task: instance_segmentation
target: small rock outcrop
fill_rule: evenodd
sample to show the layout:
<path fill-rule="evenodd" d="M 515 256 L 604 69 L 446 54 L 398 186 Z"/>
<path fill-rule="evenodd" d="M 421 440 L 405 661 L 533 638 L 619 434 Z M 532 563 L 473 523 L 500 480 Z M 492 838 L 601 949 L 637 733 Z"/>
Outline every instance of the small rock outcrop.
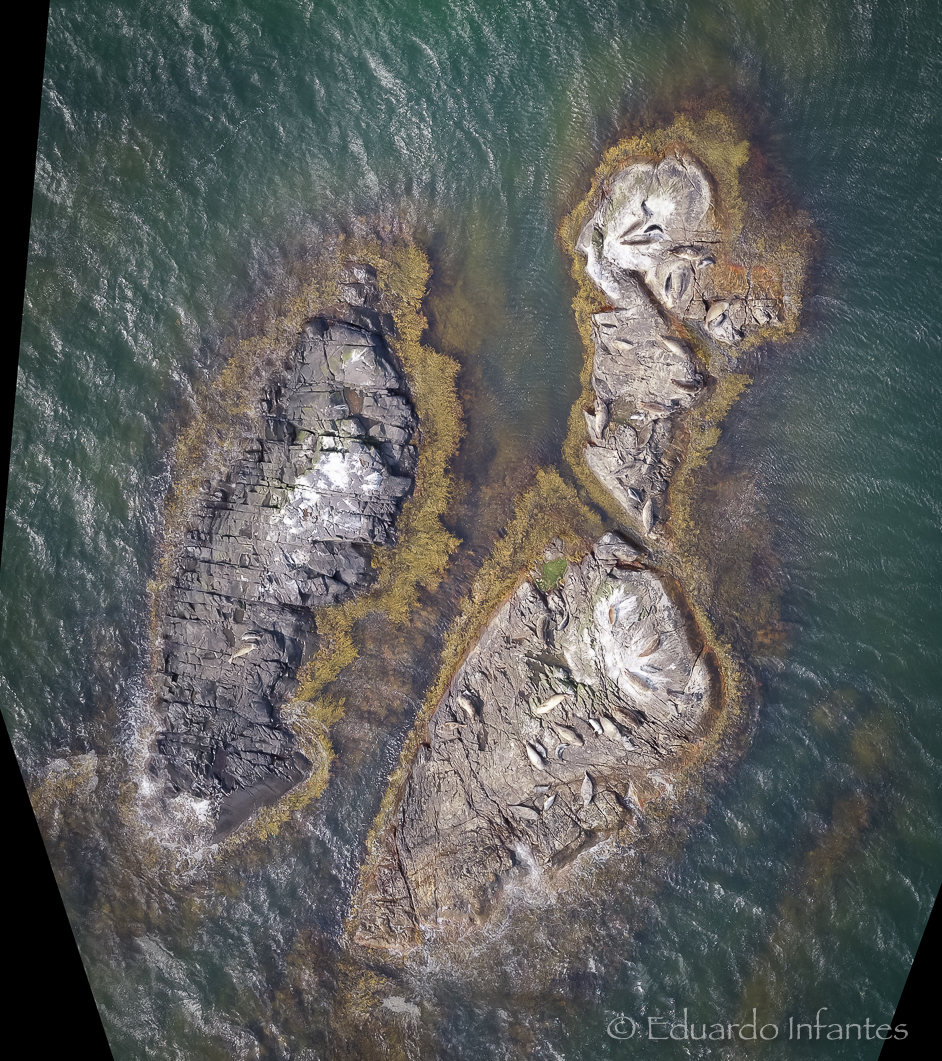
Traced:
<path fill-rule="evenodd" d="M 716 266 L 725 253 L 715 217 L 710 178 L 699 163 L 678 149 L 660 161 L 642 161 L 626 166 L 611 179 L 578 238 L 575 250 L 586 257 L 586 272 L 611 305 L 591 318 L 595 351 L 593 367 L 594 409 L 585 413 L 589 438 L 583 454 L 590 469 L 648 536 L 664 521 L 668 484 L 680 458 L 678 426 L 682 415 L 706 395 L 710 380 L 676 323 L 701 328 L 705 339 L 733 349 L 748 335 L 779 320 L 780 308 L 761 285 L 753 285 L 746 271 Z"/>
<path fill-rule="evenodd" d="M 733 284 L 729 271 L 717 268 L 722 238 L 714 213 L 711 180 L 699 162 L 678 148 L 660 161 L 642 161 L 626 166 L 611 179 L 594 213 L 585 224 L 576 247 L 587 258 L 586 271 L 615 307 L 634 302 L 632 277 L 639 277 L 656 301 L 678 319 L 700 322 L 708 336 L 732 347 L 747 335 L 777 320 L 781 308 L 762 286 L 750 284 L 748 275 Z"/>
<path fill-rule="evenodd" d="M 398 810 L 371 876 L 362 889 L 355 938 L 374 947 L 410 947 L 421 941 L 423 929 L 463 928 L 480 921 L 506 880 L 520 868 L 535 866 L 550 874 L 588 847 L 626 825 L 650 796 L 669 789 L 671 762 L 696 735 L 712 697 L 713 680 L 700 643 L 657 575 L 643 567 L 636 548 L 609 532 L 579 564 L 570 563 L 557 586 L 544 594 L 532 578 L 524 582 L 499 610 L 454 677 L 428 724 L 428 739 L 419 749 Z"/>
<path fill-rule="evenodd" d="M 297 688 L 296 674 L 314 630 L 312 607 L 338 602 L 371 583 L 370 547 L 391 543 L 401 502 L 412 490 L 417 457 L 413 437 L 417 424 L 405 381 L 383 337 L 392 332 L 392 320 L 370 307 L 376 302 L 375 276 L 367 266 L 354 266 L 343 291 L 349 302 L 305 324 L 288 370 L 270 385 L 263 400 L 264 432 L 244 444 L 242 454 L 221 481 L 206 482 L 182 550 L 180 567 L 163 599 L 162 634 L 163 669 L 158 708 L 161 719 L 150 770 L 164 781 L 167 795 L 182 793 L 213 802 L 217 838 L 231 831 L 259 806 L 270 804 L 308 775 L 311 766 L 278 713 Z"/>

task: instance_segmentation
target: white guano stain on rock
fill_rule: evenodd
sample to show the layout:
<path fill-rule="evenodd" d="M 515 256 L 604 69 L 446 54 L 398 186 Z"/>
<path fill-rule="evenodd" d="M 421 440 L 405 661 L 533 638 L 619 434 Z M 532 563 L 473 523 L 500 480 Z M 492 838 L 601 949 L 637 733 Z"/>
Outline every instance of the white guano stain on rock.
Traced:
<path fill-rule="evenodd" d="M 417 1020 L 421 1015 L 420 1007 L 407 1001 L 404 996 L 389 996 L 383 1000 L 382 1007 L 395 1013 L 404 1015 Z"/>

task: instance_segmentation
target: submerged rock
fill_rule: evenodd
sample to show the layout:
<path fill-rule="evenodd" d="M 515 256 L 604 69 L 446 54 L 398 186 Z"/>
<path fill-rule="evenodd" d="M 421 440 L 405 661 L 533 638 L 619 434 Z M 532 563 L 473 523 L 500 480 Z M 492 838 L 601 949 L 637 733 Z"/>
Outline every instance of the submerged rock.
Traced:
<path fill-rule="evenodd" d="M 161 632 L 164 665 L 158 707 L 162 720 L 150 769 L 165 782 L 166 791 L 214 801 L 217 838 L 231 831 L 259 806 L 270 804 L 308 775 L 311 766 L 279 716 L 279 706 L 292 696 L 305 648 L 315 630 L 311 608 L 338 602 L 371 582 L 370 546 L 390 544 L 403 499 L 411 492 L 417 456 L 412 440 L 417 424 L 405 382 L 385 341 L 393 322 L 371 308 L 376 284 L 368 267 L 358 266 L 344 291 L 350 302 L 306 323 L 287 371 L 271 384 L 263 401 L 264 433 L 244 443 L 242 455 L 222 481 L 206 482 L 182 551 L 180 567 L 164 599 Z"/>
<path fill-rule="evenodd" d="M 52 841 L 58 840 L 64 826 L 71 832 L 75 826 L 74 814 L 81 816 L 83 810 L 87 809 L 99 785 L 100 762 L 95 751 L 51 760 L 43 769 L 30 793 L 30 798 L 34 812 L 47 838 Z"/>
<path fill-rule="evenodd" d="M 506 880 L 521 866 L 534 866 L 550 875 L 586 848 L 624 827 L 642 808 L 645 796 L 669 784 L 671 766 L 685 745 L 695 739 L 712 698 L 713 682 L 700 641 L 656 574 L 637 565 L 638 552 L 616 534 L 606 534 L 580 564 L 571 563 L 557 587 L 543 594 L 531 580 L 525 581 L 496 614 L 455 675 L 428 724 L 428 740 L 421 747 L 378 860 L 360 895 L 356 939 L 373 946 L 404 947 L 421 942 L 421 929 L 460 928 L 480 921 Z"/>

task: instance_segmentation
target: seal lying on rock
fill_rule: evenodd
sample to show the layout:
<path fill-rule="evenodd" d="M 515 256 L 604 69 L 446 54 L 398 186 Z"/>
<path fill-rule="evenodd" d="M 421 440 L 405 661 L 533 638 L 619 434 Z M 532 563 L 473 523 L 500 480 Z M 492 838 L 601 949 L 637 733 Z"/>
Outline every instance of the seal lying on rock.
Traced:
<path fill-rule="evenodd" d="M 307 775 L 311 765 L 297 749 L 295 738 L 279 719 L 278 707 L 293 694 L 305 644 L 314 630 L 310 608 L 339 601 L 372 581 L 369 546 L 390 543 L 403 498 L 411 492 L 417 457 L 412 439 L 417 423 L 405 382 L 384 339 L 393 324 L 371 308 L 376 282 L 368 266 L 355 266 L 347 297 L 360 299 L 305 324 L 288 371 L 272 382 L 263 401 L 264 435 L 244 442 L 243 453 L 222 482 L 205 483 L 195 519 L 187 535 L 179 569 L 163 601 L 162 636 L 164 671 L 158 706 L 162 719 L 150 768 L 171 795 L 182 792 L 217 804 L 216 837 L 234 830 L 256 807 L 272 803 Z"/>
<path fill-rule="evenodd" d="M 676 417 L 694 405 L 706 378 L 688 344 L 679 340 L 670 325 L 637 279 L 626 277 L 621 281 L 622 307 L 593 315 L 592 323 L 595 348 L 592 379 L 597 409 L 595 427 L 583 452 L 587 466 L 648 534 L 662 512 L 668 486 L 681 454 L 673 444 Z M 689 385 L 679 388 L 677 378 Z M 597 427 L 604 420 L 606 428 Z"/>
<path fill-rule="evenodd" d="M 633 785 L 649 791 L 651 770 L 669 777 L 673 757 L 695 737 L 712 696 L 713 681 L 701 648 L 656 573 L 629 568 L 624 561 L 638 553 L 619 536 L 609 532 L 579 564 L 571 563 L 557 587 L 543 594 L 531 579 L 523 583 L 494 617 L 453 678 L 429 724 L 429 741 L 419 751 L 372 876 L 363 883 L 355 937 L 373 946 L 396 947 L 418 944 L 422 928 L 459 927 L 478 921 L 522 856 L 551 873 L 592 844 L 629 823 L 633 813 L 626 798 Z M 539 750 L 556 745 L 556 734 L 565 735 L 566 757 L 544 756 Z M 471 695 L 482 706 L 472 722 L 460 706 Z M 466 722 L 455 739 L 441 728 L 457 719 Z M 556 699 L 552 714 L 540 715 L 534 709 Z M 597 731 L 589 724 L 601 716 Z"/>

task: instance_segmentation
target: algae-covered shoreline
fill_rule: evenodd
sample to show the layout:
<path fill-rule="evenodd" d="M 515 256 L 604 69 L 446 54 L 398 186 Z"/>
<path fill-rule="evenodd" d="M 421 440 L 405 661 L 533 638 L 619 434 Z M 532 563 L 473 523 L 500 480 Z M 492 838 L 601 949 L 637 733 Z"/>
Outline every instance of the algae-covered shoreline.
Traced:
<path fill-rule="evenodd" d="M 338 318 L 367 319 L 383 330 L 389 353 L 404 374 L 408 404 L 415 409 L 416 425 L 407 472 L 415 483 L 397 516 L 393 542 L 380 543 L 366 558 L 367 571 L 356 554 L 351 572 L 368 591 L 351 596 L 342 583 L 327 583 L 348 599 L 338 604 L 309 607 L 303 661 L 290 663 L 284 678 L 289 696 L 274 707 L 309 766 L 304 780 L 274 802 L 269 796 L 222 845 L 217 855 L 274 833 L 291 815 L 324 791 L 333 755 L 328 729 L 343 715 L 344 701 L 322 691 L 358 654 L 350 630 L 362 616 L 381 610 L 397 621 L 405 621 L 416 606 L 418 592 L 435 589 L 458 542 L 440 523 L 454 487 L 450 466 L 463 430 L 455 383 L 458 363 L 435 352 L 422 341 L 426 324 L 421 308 L 429 277 L 427 259 L 412 239 L 400 236 L 337 236 L 298 268 L 285 294 L 253 312 L 256 328 L 232 343 L 227 366 L 201 400 L 197 414 L 177 446 L 166 513 L 163 553 L 151 589 L 155 651 L 167 636 L 157 621 L 181 586 L 179 572 L 186 569 L 195 514 L 214 503 L 203 499 L 231 494 L 228 484 L 246 446 L 250 455 L 269 444 L 251 441 L 266 438 L 265 397 L 292 361 L 304 321 Z M 206 820 L 194 816 L 185 797 L 176 814 L 179 826 L 206 840 Z M 141 746 L 149 745 L 152 757 L 166 741 L 151 723 L 141 734 Z M 234 588 L 223 591 L 224 619 L 234 608 L 239 619 L 246 607 L 230 596 Z M 233 652 L 228 664 L 255 650 L 259 637 L 249 632 L 248 646 Z M 153 674 L 171 670 L 165 650 L 155 652 Z M 380 426 L 380 437 L 407 441 L 408 431 Z M 149 817 L 160 819 L 160 798 L 144 797 Z M 344 389 L 355 403 L 352 424 L 360 422 L 363 399 Z M 350 306 L 363 305 L 350 318 Z"/>
<path fill-rule="evenodd" d="M 636 788 L 629 826 L 605 832 L 607 859 L 559 863 L 558 902 L 566 909 L 573 881 L 587 882 L 675 849 L 687 826 L 702 810 L 702 781 L 742 735 L 754 686 L 743 656 L 749 645 L 735 638 L 719 604 L 741 603 L 750 586 L 740 578 L 751 557 L 749 542 L 738 550 L 742 562 L 714 566 L 716 539 L 708 534 L 703 475 L 720 434 L 720 423 L 749 380 L 738 358 L 761 342 L 778 342 L 794 331 L 799 316 L 801 271 L 795 263 L 808 247 L 806 218 L 777 213 L 785 266 L 776 282 L 755 236 L 760 217 L 738 181 L 748 164 L 748 144 L 735 118 L 715 112 L 679 118 L 668 129 L 629 138 L 608 150 L 586 197 L 560 224 L 560 243 L 570 256 L 576 291 L 573 308 L 585 349 L 581 397 L 573 408 L 561 464 L 540 470 L 515 502 L 513 518 L 478 567 L 460 602 L 453 602 L 439 660 L 367 838 L 358 889 L 346 921 L 352 938 L 361 915 L 364 888 L 375 875 L 408 784 L 415 756 L 428 739 L 429 727 L 454 677 L 495 615 L 527 583 L 549 594 L 567 567 L 579 564 L 605 532 L 614 531 L 637 552 L 638 564 L 662 582 L 707 652 L 714 688 L 696 738 L 674 760 L 662 787 Z M 370 240 L 362 238 L 342 240 L 310 270 L 260 334 L 240 339 L 218 384 L 178 448 L 173 490 L 168 501 L 165 554 L 154 580 L 155 616 L 179 551 L 180 534 L 202 482 L 224 472 L 226 459 L 253 430 L 251 404 L 289 353 L 301 324 L 340 305 L 343 270 L 357 261 L 375 270 L 382 290 L 382 309 L 396 321 L 389 345 L 406 374 L 419 421 L 417 484 L 400 517 L 397 545 L 374 552 L 375 582 L 366 593 L 314 612 L 317 638 L 298 675 L 299 688 L 280 712 L 314 766 L 308 778 L 273 805 L 258 809 L 246 825 L 216 848 L 215 857 L 232 857 L 261 845 L 325 790 L 334 753 L 329 732 L 345 714 L 343 676 L 364 646 L 359 624 L 373 614 L 392 624 L 406 622 L 430 600 L 460 553 L 460 542 L 447 527 L 457 503 L 451 464 L 463 433 L 457 360 L 438 354 L 427 344 L 423 303 L 429 280 L 428 260 L 413 240 Z M 688 345 L 703 382 L 693 403 L 678 416 L 670 450 L 675 460 L 654 536 L 641 515 L 626 511 L 584 461 L 585 445 L 630 419 L 622 409 L 601 419 L 592 382 L 596 348 L 591 316 L 613 310 L 591 282 L 577 248 L 579 232 L 599 203 L 602 184 L 627 165 L 663 158 L 679 149 L 707 161 L 716 196 L 711 217 L 723 239 L 722 275 L 738 282 L 736 254 L 745 248 L 763 273 L 764 293 L 775 290 L 783 311 L 778 320 L 747 335 L 734 351 L 697 332 L 697 322 L 672 320 L 677 340 Z M 361 941 L 351 942 L 344 1001 L 337 1008 L 338 1027 L 373 1008 L 395 981 L 376 974 L 376 955 Z M 427 929 L 410 943 L 452 948 L 456 941 Z M 495 904 L 479 910 L 480 919 L 505 920 L 498 888 Z M 125 791 L 122 815 L 130 826 L 141 802 Z M 515 872 L 507 894 L 519 897 L 520 873 Z M 520 914 L 514 933 L 526 932 L 527 914 Z M 762 172 L 750 176 L 766 193 Z M 387 956 L 400 970 L 403 955 Z"/>

